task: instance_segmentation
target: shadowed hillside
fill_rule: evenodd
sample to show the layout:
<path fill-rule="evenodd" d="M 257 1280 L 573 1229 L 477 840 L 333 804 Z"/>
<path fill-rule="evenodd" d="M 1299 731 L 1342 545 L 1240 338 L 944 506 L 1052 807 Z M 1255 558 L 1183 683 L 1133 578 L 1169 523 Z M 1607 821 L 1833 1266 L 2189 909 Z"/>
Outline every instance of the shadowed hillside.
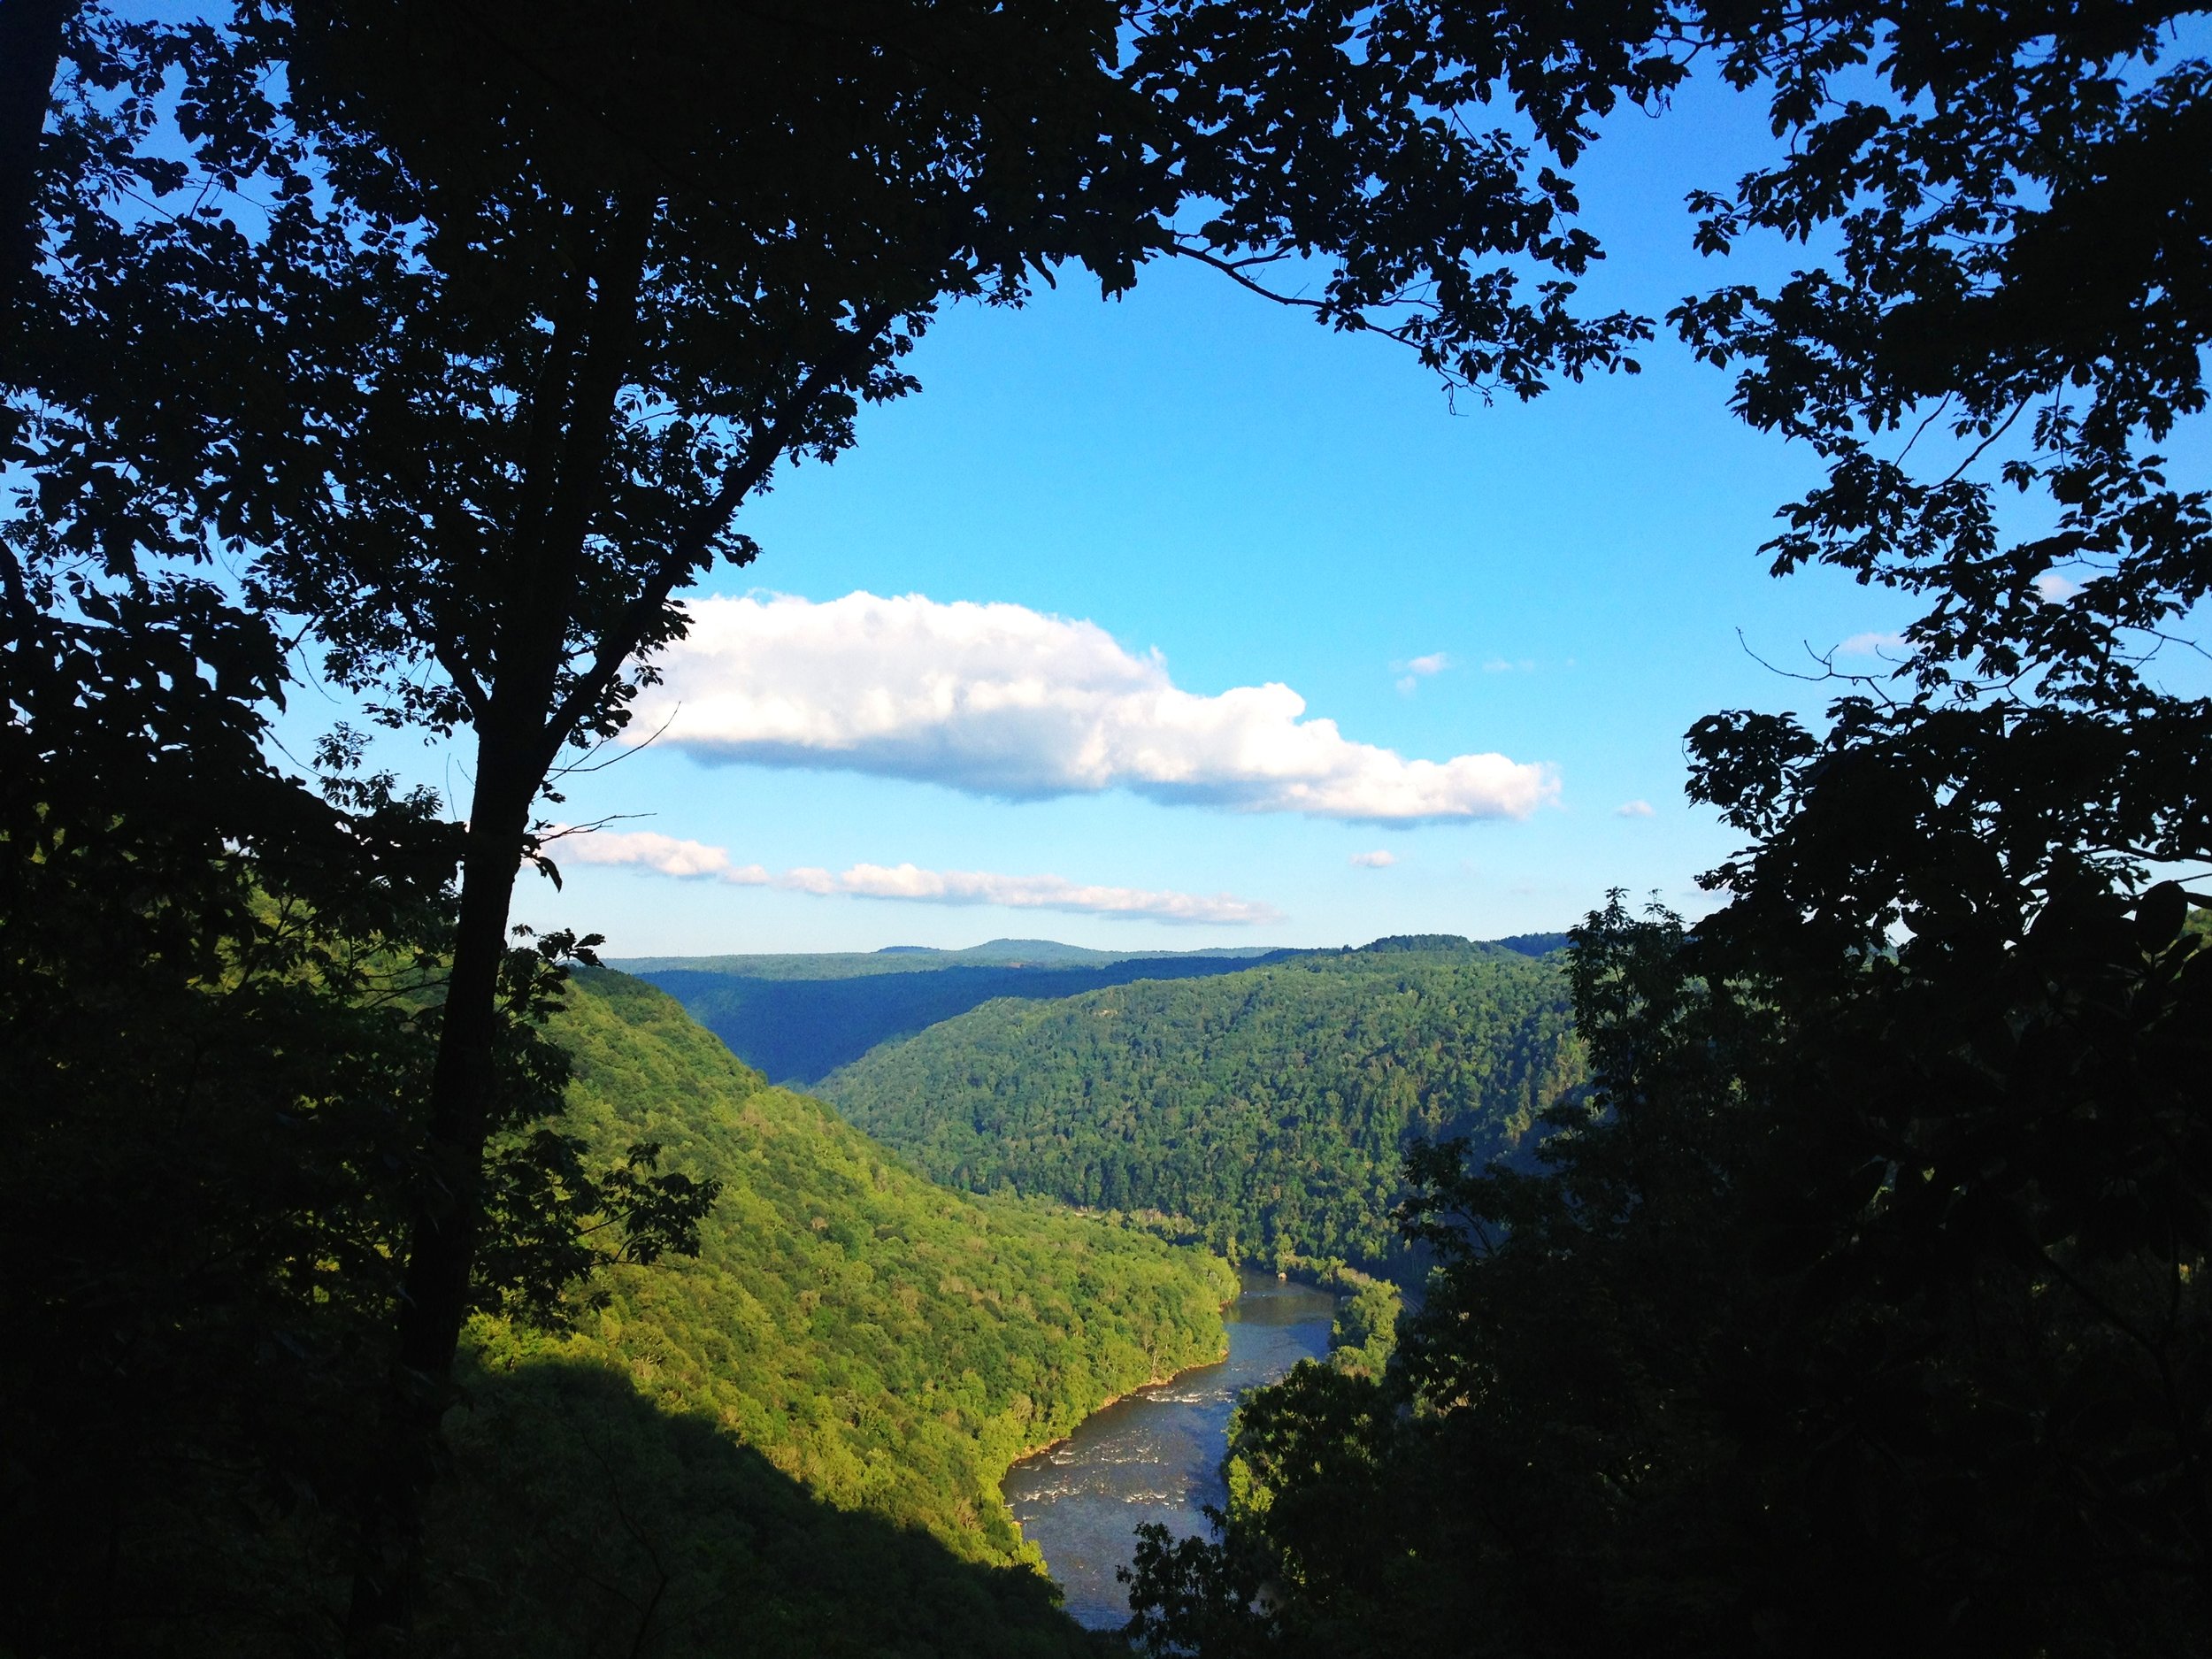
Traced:
<path fill-rule="evenodd" d="M 425 1650 L 491 1659 L 614 1659 L 745 1655 L 764 1659 L 898 1655 L 900 1659 L 1073 1659 L 1102 1646 L 1056 1609 L 1051 1586 L 1027 1567 L 991 1567 L 963 1559 L 926 1532 L 824 1502 L 703 1410 L 668 1410 L 615 1364 L 542 1356 L 494 1374 L 474 1367 L 468 1379 L 474 1409 L 455 1420 L 453 1477 L 432 1520 L 433 1580 Z"/>
<path fill-rule="evenodd" d="M 757 979 L 826 979 L 912 972 L 965 966 L 1044 967 L 1095 967 L 1134 959 L 1225 960 L 1243 964 L 1283 953 L 1271 947 L 1210 948 L 1189 951 L 1109 951 L 1045 940 L 1002 938 L 964 949 L 894 945 L 866 952 L 813 952 L 733 954 L 702 956 L 655 956 L 607 959 L 609 966 L 642 978 L 671 970 L 687 970 Z"/>

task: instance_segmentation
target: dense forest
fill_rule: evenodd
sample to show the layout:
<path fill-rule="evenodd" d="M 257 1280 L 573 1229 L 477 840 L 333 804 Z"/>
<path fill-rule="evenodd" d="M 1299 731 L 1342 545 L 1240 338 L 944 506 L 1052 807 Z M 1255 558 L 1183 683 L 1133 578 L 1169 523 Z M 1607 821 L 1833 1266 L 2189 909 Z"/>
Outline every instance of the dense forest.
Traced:
<path fill-rule="evenodd" d="M 669 1162 L 721 1181 L 720 1201 L 703 1223 L 696 1257 L 605 1273 L 605 1305 L 581 1316 L 574 1335 L 541 1339 L 509 1322 L 481 1327 L 487 1365 L 542 1353 L 615 1363 L 664 1408 L 712 1419 L 826 1501 L 926 1529 L 972 1560 L 1024 1560 L 1022 1544 L 995 1494 L 998 1477 L 1020 1452 L 1057 1438 L 1106 1399 L 1221 1353 L 1220 1307 L 1234 1294 L 1234 1278 L 1219 1260 L 1037 1203 L 970 1198 L 936 1187 L 815 1101 L 766 1086 L 659 991 L 620 974 L 584 972 L 551 1031 L 576 1059 L 568 1112 L 557 1125 L 599 1156 L 641 1139 L 659 1144 Z"/>
<path fill-rule="evenodd" d="M 1466 1136 L 1487 1156 L 1519 1148 L 1540 1113 L 1580 1082 L 1581 1068 L 1558 963 L 1463 940 L 1424 937 L 1379 941 L 1198 980 L 1147 980 L 1050 1002 L 999 1001 L 874 1052 L 825 1080 L 820 1091 L 855 1123 L 910 1155 L 934 1178 L 974 1190 L 1042 1194 L 1105 1211 L 1145 1212 L 1184 1226 L 1223 1253 L 1271 1265 L 1309 1257 L 1405 1271 L 1411 1259 L 1393 1220 L 1407 1146 L 1436 1136 Z"/>
<path fill-rule="evenodd" d="M 551 1028 L 577 1062 L 568 1110 L 554 1125 L 596 1155 L 650 1137 L 672 1163 L 723 1184 L 692 1260 L 605 1269 L 567 1330 L 483 1316 L 470 1330 L 465 1364 L 473 1409 L 454 1429 L 457 1471 L 433 1519 L 439 1608 L 472 1653 L 592 1653 L 634 1642 L 652 1653 L 1078 1652 L 1084 1640 L 1058 1615 L 998 1494 L 998 1478 L 1018 1452 L 1056 1438 L 1110 1396 L 1220 1352 L 1220 1307 L 1235 1287 L 1224 1263 L 1034 1204 L 964 1198 L 934 1187 L 812 1101 L 767 1087 L 662 995 L 634 979 L 584 972 Z"/>
<path fill-rule="evenodd" d="M 2212 949 L 2208 949 L 2212 727 L 2200 633 L 2212 582 L 2212 503 L 2202 443 L 2212 321 L 2212 76 L 2201 6 L 1840 5 L 1620 11 L 1605 54 L 1550 58 L 1545 72 L 1622 91 L 1660 117 L 1701 54 L 1757 104 L 1778 142 L 1730 187 L 1692 195 L 1697 246 L 1714 257 L 1747 241 L 1788 251 L 1786 280 L 1721 279 L 1669 315 L 1683 343 L 1732 376 L 1734 411 L 1816 465 L 1763 549 L 1778 575 L 1820 564 L 1901 600 L 1911 614 L 1880 668 L 1815 663 L 1816 709 L 1717 710 L 1688 732 L 1689 790 L 1738 840 L 1700 882 L 1716 902 L 1694 921 L 1617 893 L 1577 930 L 1568 967 L 1592 1089 L 1549 1113 L 1535 1160 L 1514 1168 L 1448 1140 L 1413 1149 L 1407 1223 L 1437 1263 L 1382 1369 L 1309 1365 L 1244 1402 L 1232 1441 L 1232 1504 L 1210 1540 L 1147 1534 L 1132 1600 L 1154 1651 L 1220 1659 L 1461 1654 L 1509 1656 L 1863 1655 L 2089 1659 L 2212 1654 Z M 1442 66 L 1459 9 L 1417 5 L 1376 18 L 1367 51 Z"/>
<path fill-rule="evenodd" d="M 1250 961 L 1273 953 L 1266 947 L 1210 948 L 1185 951 L 1141 950 L 1117 951 L 1075 946 L 1053 940 L 1000 937 L 976 946 L 955 949 L 893 945 L 865 952 L 784 952 L 608 959 L 608 965 L 644 979 L 673 969 L 761 979 L 839 979 L 887 974 L 902 974 L 958 967 L 1048 968 L 1100 967 L 1140 957 L 1156 961 Z M 1564 944 L 1565 935 L 1546 936 Z"/>
<path fill-rule="evenodd" d="M 860 409 L 918 390 L 906 357 L 948 306 L 1013 303 L 1079 273 L 1111 296 L 1169 257 L 1317 258 L 1337 326 L 1374 326 L 1454 384 L 1615 365 L 1634 327 L 1466 278 L 1507 253 L 1571 272 L 1587 253 L 1508 221 L 1548 210 L 1473 136 L 1432 142 L 1401 87 L 1356 94 L 1373 119 L 1348 150 L 1326 73 L 1279 78 L 1168 8 L 1136 50 L 1141 7 L 1084 4 L 474 5 L 465 17 L 412 0 L 242 0 L 194 12 L 72 0 L 0 0 L 0 684 L 1 870 L 0 1035 L 19 1086 L 0 1127 L 6 1448 L 0 1640 L 23 1652 L 508 1649 L 494 1609 L 453 1612 L 436 1530 L 457 1500 L 484 1319 L 558 1323 L 601 1274 L 664 1271 L 712 1247 L 718 1177 L 557 1128 L 576 1062 L 545 1024 L 597 936 L 518 926 L 523 872 L 556 873 L 557 811 L 579 752 L 622 739 L 659 653 L 689 627 L 682 591 L 760 555 L 745 510 L 794 465 L 827 463 L 856 442 Z M 1064 1359 L 964 1370 L 934 1420 L 995 1455 L 1021 1432 L 1144 1348 L 1089 1325 Z M 811 1405 L 773 1444 L 849 1491 L 902 1488 L 869 1459 L 873 1406 L 857 1392 Z M 1417 152 L 1416 183 L 1490 179 L 1517 205 L 1373 232 L 1348 219 Z M 1011 1286 L 978 1263 L 907 1284 L 957 1332 L 996 1319 Z M 446 747 L 459 799 L 375 768 L 366 727 Z M 1339 163 L 1284 196 L 1280 167 L 1327 137 Z M 1232 138 L 1195 112 L 1263 92 L 1263 109 Z M 653 1645 L 636 1622 L 565 1632 L 632 1654 Z M 627 1480 L 615 1512 L 656 1574 L 674 1566 L 645 1543 Z M 525 1502 L 494 1532 L 525 1548 L 548 1511 Z M 838 1256 L 810 1213 L 787 1249 Z M 1185 213 L 1247 204 L 1202 236 Z M 543 1579 L 525 1621 L 563 1617 Z M 996 1238 L 1015 1211 L 964 1211 Z M 1082 1266 L 1071 1233 L 1046 1254 Z"/>
<path fill-rule="evenodd" d="M 935 1187 L 816 1102 L 768 1087 L 663 994 L 624 975 L 586 969 L 542 996 L 546 1037 L 567 1060 L 563 1107 L 528 1133 L 541 1155 L 501 1164 L 484 1292 L 458 1356 L 465 1408 L 449 1419 L 448 1462 L 426 1522 L 416 1621 L 423 1640 L 449 1655 L 764 1653 L 1077 1654 L 1088 1641 L 1061 1613 L 997 1493 L 1006 1466 L 1117 1394 L 1222 1351 L 1221 1308 L 1235 1287 L 1225 1263 L 1039 1203 L 966 1197 Z M 132 1510 L 96 1581 L 109 1598 L 92 1627 L 110 1642 L 211 1654 L 288 1652 L 324 1640 L 343 1619 L 344 1537 L 331 1516 L 365 1425 L 342 1403 L 352 1311 L 326 1296 L 324 1306 L 265 1306 L 242 1357 L 277 1395 L 257 1405 L 257 1422 L 211 1437 L 205 1425 L 117 1421 L 113 1386 L 100 1407 L 132 1439 L 74 1455 L 107 1498 L 143 1487 L 165 1457 L 219 1457 L 186 1488 L 203 1507 Z M 622 1234 L 617 1183 L 587 1172 L 651 1166 L 710 1200 L 672 1252 L 595 1248 L 528 1295 L 497 1295 L 501 1276 L 538 1277 L 530 1257 L 565 1226 L 544 1182 L 587 1187 L 582 1243 Z M 34 1590 L 19 1579 L 11 1617 L 34 1652 L 73 1649 L 54 1636 L 88 1628 L 68 1576 Z M 147 1381 L 158 1386 L 208 1338 L 177 1317 L 163 1354 L 139 1339 Z M 67 1541 L 72 1502 L 51 1509 L 42 1551 Z M 195 1316 L 218 1331 L 251 1311 L 213 1302 Z M 172 1272 L 212 1289 L 205 1266 L 186 1262 Z M 252 1337 L 296 1351 L 254 1359 Z"/>
<path fill-rule="evenodd" d="M 1051 1000 L 1137 979 L 1203 978 L 1236 971 L 1248 964 L 1249 956 L 1227 952 L 1119 958 L 1088 952 L 1101 960 L 1071 965 L 1059 958 L 1079 954 L 1048 944 L 1041 962 L 993 961 L 988 952 L 904 953 L 803 958 L 710 958 L 631 966 L 672 995 L 742 1059 L 774 1079 L 810 1085 L 882 1043 L 917 1033 L 995 999 Z"/>

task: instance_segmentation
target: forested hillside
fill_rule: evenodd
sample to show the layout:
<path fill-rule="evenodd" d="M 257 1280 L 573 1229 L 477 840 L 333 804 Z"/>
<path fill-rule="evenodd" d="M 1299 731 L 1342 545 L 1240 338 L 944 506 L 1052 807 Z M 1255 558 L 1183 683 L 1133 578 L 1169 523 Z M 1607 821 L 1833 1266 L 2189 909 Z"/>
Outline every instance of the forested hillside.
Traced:
<path fill-rule="evenodd" d="M 1558 966 L 1504 948 L 1441 937 L 1379 941 L 1360 950 L 1312 955 L 1200 981 L 1141 981 L 1049 1003 L 998 1001 L 870 1055 L 825 1080 L 820 1091 L 855 1123 L 910 1154 L 933 1177 L 975 1190 L 1048 1194 L 1086 1206 L 1181 1217 L 1214 1248 L 1256 1261 L 1325 1256 L 1383 1269 L 1406 1262 L 1389 1212 L 1399 1194 L 1402 1150 L 1413 1139 L 1464 1134 L 1486 1153 L 1517 1147 L 1540 1113 L 1582 1077 Z"/>
<path fill-rule="evenodd" d="M 1249 956 L 1223 951 L 1119 958 L 1042 941 L 999 941 L 1036 948 L 1018 956 L 986 947 L 962 952 L 897 951 L 856 955 L 664 959 L 634 969 L 670 994 L 742 1059 L 772 1079 L 809 1085 L 887 1041 L 910 1035 L 996 998 L 1056 999 L 1137 979 L 1217 976 L 1250 965 Z"/>
<path fill-rule="evenodd" d="M 1141 957 L 1151 961 L 1216 959 L 1245 964 L 1279 953 L 1269 947 L 1211 948 L 1189 951 L 1110 951 L 1040 939 L 1000 938 L 963 949 L 892 945 L 870 951 L 756 953 L 605 959 L 609 967 L 646 979 L 667 971 L 693 971 L 755 979 L 837 979 L 979 966 L 1034 968 L 1097 967 Z"/>
<path fill-rule="evenodd" d="M 961 1567 L 1033 1560 L 997 1495 L 998 1477 L 1019 1451 L 1057 1437 L 1109 1396 L 1217 1354 L 1232 1276 L 1221 1263 L 1034 1203 L 963 1197 L 932 1186 L 812 1100 L 766 1087 L 661 993 L 625 975 L 580 973 L 553 1029 L 578 1062 L 565 1129 L 604 1155 L 648 1138 L 664 1146 L 663 1163 L 724 1182 L 696 1258 L 606 1271 L 603 1302 L 563 1336 L 480 1318 L 472 1329 L 478 1406 L 455 1431 L 465 1472 L 442 1521 L 457 1553 L 503 1585 L 517 1574 L 545 1579 L 543 1597 L 481 1594 L 466 1623 L 534 1650 L 551 1633 L 529 1622 L 558 1609 L 563 1629 L 585 1605 L 610 1628 L 634 1626 L 659 1586 L 656 1632 L 703 1647 L 785 1629 L 795 1650 L 910 1645 L 933 1631 L 1021 1638 L 1046 1652 L 1074 1636 L 1034 1586 Z M 605 1581 L 562 1590 L 557 1581 L 572 1558 Z"/>

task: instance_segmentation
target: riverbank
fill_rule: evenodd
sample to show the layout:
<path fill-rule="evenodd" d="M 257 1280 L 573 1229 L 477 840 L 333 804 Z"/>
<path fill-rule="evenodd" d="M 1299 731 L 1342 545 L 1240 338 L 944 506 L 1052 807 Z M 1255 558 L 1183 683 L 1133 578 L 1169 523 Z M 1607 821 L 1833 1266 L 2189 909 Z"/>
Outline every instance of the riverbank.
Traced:
<path fill-rule="evenodd" d="M 1179 1379 L 1226 1362 L 1229 1356 L 1230 1345 L 1225 1323 L 1219 1352 L 1212 1358 L 1180 1367 L 1164 1377 L 1156 1377 L 1118 1394 L 1109 1395 L 1065 1434 L 1018 1452 L 998 1479 L 1002 1490 L 1005 1477 L 1022 1463 L 1067 1444 L 1091 1419 L 1123 1402 L 1137 1398 L 1151 1390 L 1169 1386 Z M 1223 1307 L 1224 1315 L 1237 1299 L 1233 1298 Z"/>
<path fill-rule="evenodd" d="M 1134 1527 L 1155 1521 L 1184 1536 L 1204 1530 L 1203 1508 L 1226 1500 L 1219 1472 L 1231 1412 L 1244 1389 L 1276 1380 L 1300 1360 L 1325 1355 L 1337 1297 L 1315 1286 L 1246 1268 L 1240 1275 L 1240 1294 L 1225 1311 L 1225 1356 L 1135 1389 L 1087 1417 L 1069 1435 L 1011 1466 L 1002 1483 L 1002 1494 L 1028 1543 L 1040 1549 L 1050 1575 L 1063 1586 L 1069 1612 L 1091 1628 L 1116 1628 L 1128 1618 L 1124 1592 L 1114 1573 L 1133 1558 Z"/>

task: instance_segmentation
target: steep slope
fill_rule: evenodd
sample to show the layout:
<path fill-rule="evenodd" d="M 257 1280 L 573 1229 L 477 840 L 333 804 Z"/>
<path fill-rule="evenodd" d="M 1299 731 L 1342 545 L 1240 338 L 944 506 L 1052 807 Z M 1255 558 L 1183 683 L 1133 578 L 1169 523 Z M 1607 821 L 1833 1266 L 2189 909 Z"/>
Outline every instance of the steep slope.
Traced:
<path fill-rule="evenodd" d="M 838 1583 L 863 1589 L 869 1575 L 793 1542 L 803 1536 L 879 1560 L 881 1589 L 947 1597 L 954 1628 L 942 1651 L 999 1651 L 1000 1620 L 1056 1644 L 1066 1634 L 1036 1589 L 962 1567 L 1034 1562 L 998 1496 L 997 1480 L 1018 1453 L 1056 1438 L 1110 1396 L 1221 1352 L 1220 1307 L 1234 1288 L 1225 1263 L 1037 1202 L 976 1199 L 937 1188 L 815 1101 L 767 1087 L 660 991 L 615 972 L 581 974 L 556 1031 L 579 1063 L 566 1125 L 604 1154 L 649 1138 L 664 1147 L 664 1164 L 726 1183 L 695 1259 L 609 1271 L 606 1302 L 560 1336 L 482 1319 L 472 1333 L 480 1406 L 459 1433 L 480 1479 L 447 1522 L 472 1560 L 509 1549 L 507 1518 L 526 1515 L 604 1577 L 627 1558 L 637 1590 L 601 1593 L 611 1630 L 667 1574 L 655 1605 L 719 1606 L 741 1591 L 737 1611 L 790 1624 L 795 1652 L 817 1617 L 794 1609 L 839 1602 Z M 860 1647 L 917 1652 L 914 1615 L 855 1607 Z M 528 1556 L 541 1574 L 559 1552 Z"/>
<path fill-rule="evenodd" d="M 1335 1257 L 1384 1270 L 1406 1264 L 1390 1217 L 1403 1147 L 1415 1137 L 1465 1134 L 1488 1151 L 1512 1150 L 1542 1110 L 1582 1077 L 1559 965 L 1502 947 L 1425 936 L 1297 958 L 1199 981 L 1141 981 L 1052 1002 L 996 1002 L 870 1054 L 818 1086 L 852 1121 L 911 1156 L 933 1177 L 975 1190 L 1046 1194 L 1076 1204 L 1183 1217 L 1215 1248 L 1263 1263 L 1289 1256 Z"/>

